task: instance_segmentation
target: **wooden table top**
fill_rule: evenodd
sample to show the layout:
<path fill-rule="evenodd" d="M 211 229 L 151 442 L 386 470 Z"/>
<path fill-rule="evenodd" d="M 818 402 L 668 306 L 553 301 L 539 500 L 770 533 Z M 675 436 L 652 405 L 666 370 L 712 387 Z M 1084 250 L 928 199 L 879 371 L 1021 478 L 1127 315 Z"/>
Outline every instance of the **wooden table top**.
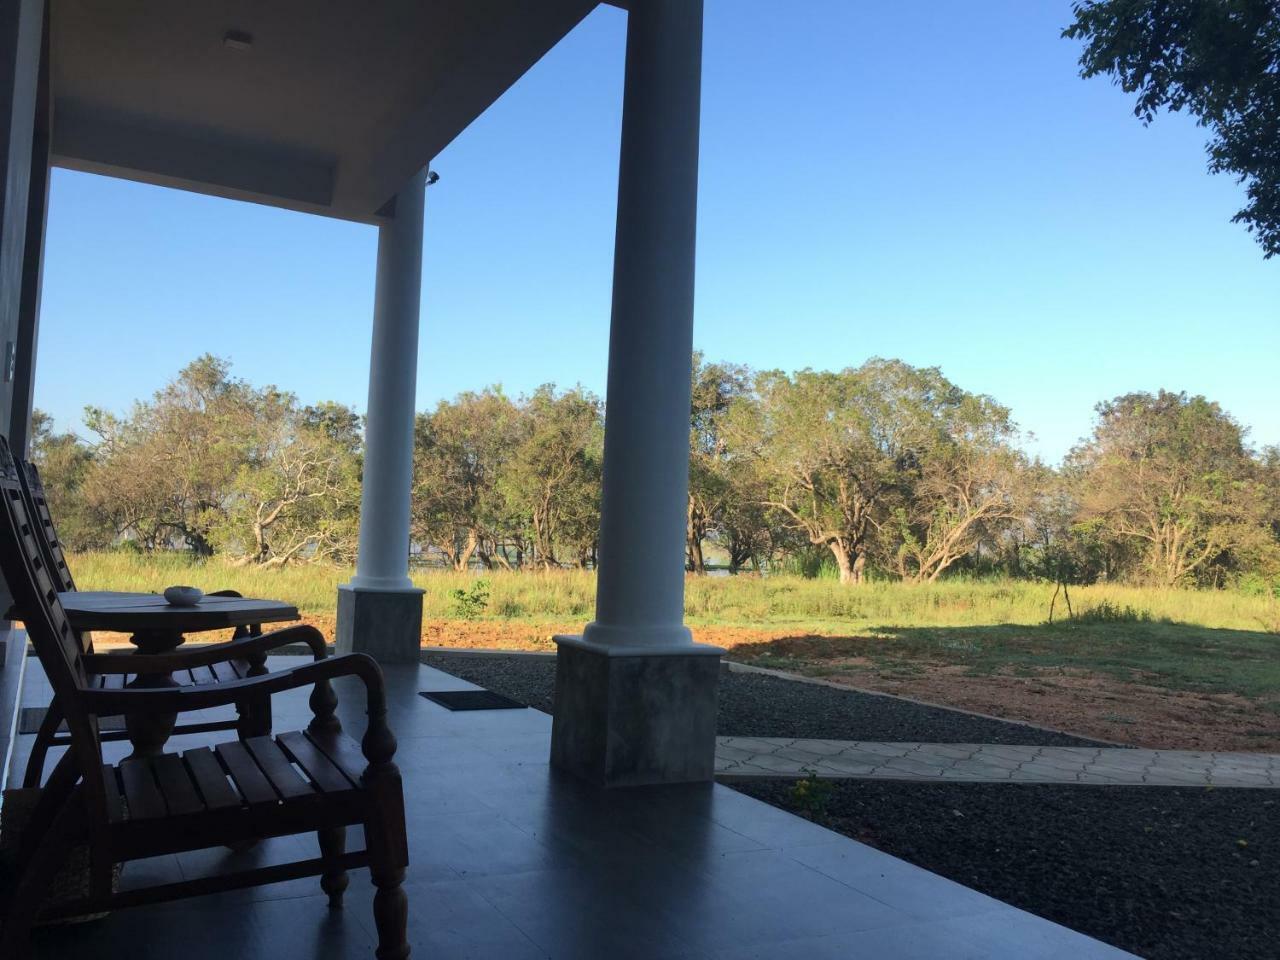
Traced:
<path fill-rule="evenodd" d="M 72 625 L 79 630 L 96 630 L 132 633 L 160 632 L 171 633 L 193 633 L 252 624 L 298 620 L 300 616 L 296 607 L 279 601 L 245 598 L 204 596 L 195 607 L 172 606 L 161 594 L 102 591 L 73 591 L 58 594 L 60 601 Z"/>

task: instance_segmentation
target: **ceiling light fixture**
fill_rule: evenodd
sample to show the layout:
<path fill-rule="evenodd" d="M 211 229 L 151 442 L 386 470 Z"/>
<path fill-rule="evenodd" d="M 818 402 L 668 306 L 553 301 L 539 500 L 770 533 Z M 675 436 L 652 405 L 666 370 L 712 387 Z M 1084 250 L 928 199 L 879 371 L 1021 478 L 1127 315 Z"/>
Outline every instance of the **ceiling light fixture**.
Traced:
<path fill-rule="evenodd" d="M 230 49 L 242 52 L 248 51 L 251 49 L 253 41 L 252 36 L 247 32 L 236 30 L 228 30 L 224 36 L 223 41 L 224 45 Z"/>

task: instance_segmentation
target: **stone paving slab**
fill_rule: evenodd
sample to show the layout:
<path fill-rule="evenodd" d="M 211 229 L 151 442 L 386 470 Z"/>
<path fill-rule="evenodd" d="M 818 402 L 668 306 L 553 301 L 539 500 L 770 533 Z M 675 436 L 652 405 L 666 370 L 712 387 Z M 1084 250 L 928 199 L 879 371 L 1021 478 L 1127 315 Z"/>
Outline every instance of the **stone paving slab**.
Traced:
<path fill-rule="evenodd" d="M 717 742 L 717 773 L 729 776 L 850 778 L 986 782 L 1280 788 L 1280 755 L 1219 752 L 977 744 L 889 743 L 800 739 L 718 737 Z"/>

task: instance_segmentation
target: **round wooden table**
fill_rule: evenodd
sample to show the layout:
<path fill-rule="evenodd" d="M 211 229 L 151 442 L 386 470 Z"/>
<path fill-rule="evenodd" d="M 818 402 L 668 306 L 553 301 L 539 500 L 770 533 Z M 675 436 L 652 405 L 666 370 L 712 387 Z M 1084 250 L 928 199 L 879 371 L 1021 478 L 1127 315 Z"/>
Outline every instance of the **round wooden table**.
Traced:
<path fill-rule="evenodd" d="M 79 631 L 110 631 L 130 634 L 130 641 L 138 650 L 138 674 L 127 686 L 139 688 L 173 687 L 178 685 L 169 672 L 145 673 L 145 655 L 168 653 L 183 644 L 186 634 L 301 619 L 295 606 L 278 601 L 236 597 L 205 596 L 195 606 L 175 606 L 157 594 L 102 591 L 74 591 L 59 594 L 59 599 L 73 627 Z M 176 723 L 176 715 L 149 714 L 125 717 L 125 725 L 136 755 L 154 755 L 161 752 Z"/>

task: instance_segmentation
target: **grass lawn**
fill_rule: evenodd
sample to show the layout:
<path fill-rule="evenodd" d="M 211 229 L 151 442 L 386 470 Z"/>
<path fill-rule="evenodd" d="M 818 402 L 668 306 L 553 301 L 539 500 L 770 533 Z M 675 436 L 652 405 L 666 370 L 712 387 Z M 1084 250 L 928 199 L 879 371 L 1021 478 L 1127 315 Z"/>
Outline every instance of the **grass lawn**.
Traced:
<path fill-rule="evenodd" d="M 880 626 L 868 629 L 866 636 L 806 636 L 735 647 L 736 654 L 764 666 L 794 670 L 818 676 L 844 673 L 852 666 L 868 664 L 881 672 L 911 674 L 923 662 L 961 667 L 965 676 L 1008 675 L 1038 678 L 1050 671 L 1085 671 L 1119 679 L 1153 683 L 1170 689 L 1208 693 L 1230 693 L 1263 700 L 1280 711 L 1280 675 L 1280 637 L 1268 632 L 1215 628 L 1165 621 L 1143 622 L 1066 622 L 1049 625 L 998 624 L 982 626 Z"/>
<path fill-rule="evenodd" d="M 1023 582 L 952 581 L 929 585 L 874 583 L 851 588 L 830 580 L 744 576 L 688 578 L 685 614 L 698 639 L 727 647 L 740 661 L 1068 728 L 1097 737 L 1165 745 L 1189 745 L 1186 730 L 1219 726 L 1223 735 L 1193 742 L 1208 748 L 1249 748 L 1264 741 L 1280 747 L 1280 600 L 1230 591 L 1164 590 L 1114 585 L 1072 588 L 1073 620 L 1059 597 L 1054 624 L 1047 624 L 1052 586 Z M 579 631 L 594 611 L 594 574 L 580 571 L 464 573 L 425 571 L 414 577 L 425 590 L 424 644 L 552 649 L 551 634 Z M 178 582 L 287 600 L 331 636 L 337 586 L 351 577 L 349 568 L 310 565 L 273 569 L 193 562 L 184 556 L 101 553 L 70 558 L 81 589 L 156 590 Z M 1247 726 L 1244 742 L 1232 738 Z"/>

